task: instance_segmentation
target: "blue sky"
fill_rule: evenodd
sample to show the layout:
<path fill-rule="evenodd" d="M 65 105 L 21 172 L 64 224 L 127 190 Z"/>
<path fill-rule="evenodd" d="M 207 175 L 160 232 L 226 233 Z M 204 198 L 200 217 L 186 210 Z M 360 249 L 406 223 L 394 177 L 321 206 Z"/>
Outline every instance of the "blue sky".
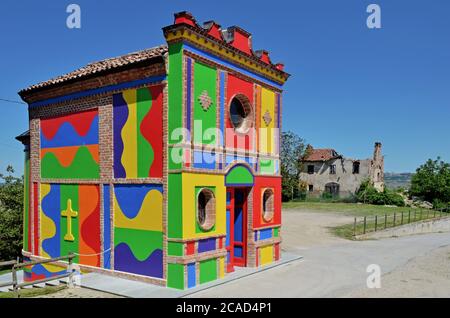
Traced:
<path fill-rule="evenodd" d="M 147 1 L 141 0 L 89 1 L 83 0 L 35 1 L 3 0 L 0 5 L 0 99 L 20 100 L 16 92 L 29 85 L 70 71 L 90 62 L 158 45 L 164 42 L 161 27 L 172 24 L 174 12 L 185 10 L 192 12 L 199 22 L 213 19 L 223 26 L 239 25 L 253 34 L 253 49 L 268 49 L 274 62 L 282 61 L 292 76 L 286 84 L 283 102 L 283 129 L 294 131 L 316 147 L 331 147 L 348 157 L 363 158 L 372 156 L 374 141 L 383 142 L 386 171 L 406 172 L 412 171 L 427 159 L 439 156 L 450 162 L 450 18 L 450 2 L 446 0 L 420 1 L 383 0 L 250 1 Z M 28 128 L 26 105 L 0 102 L 0 171 L 12 163 L 21 174 L 23 167 L 23 154 L 21 145 L 13 138 Z M 80 4 L 82 12 L 82 29 L 72 31 L 66 27 L 66 7 L 71 3 Z M 366 27 L 366 6 L 371 3 L 380 4 L 382 12 L 382 29 L 371 30 Z"/>

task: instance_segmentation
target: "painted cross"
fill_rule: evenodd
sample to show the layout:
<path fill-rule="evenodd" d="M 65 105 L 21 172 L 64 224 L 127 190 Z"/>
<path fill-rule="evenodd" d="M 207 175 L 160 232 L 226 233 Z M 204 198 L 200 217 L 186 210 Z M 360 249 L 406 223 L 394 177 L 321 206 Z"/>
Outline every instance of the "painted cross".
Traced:
<path fill-rule="evenodd" d="M 73 242 L 75 238 L 74 237 L 72 233 L 72 217 L 77 217 L 79 212 L 72 210 L 72 204 L 71 199 L 67 199 L 67 209 L 61 212 L 61 216 L 66 217 L 67 217 L 67 232 L 64 237 L 65 242 L 66 241 L 71 241 Z"/>
<path fill-rule="evenodd" d="M 263 116 L 264 121 L 267 127 L 270 123 L 271 123 L 272 119 L 269 111 L 267 109 L 265 113 Z"/>
<path fill-rule="evenodd" d="M 205 89 L 200 95 L 198 98 L 199 101 L 204 111 L 207 111 L 212 104 L 212 100 L 210 96 L 209 96 L 207 91 Z"/>

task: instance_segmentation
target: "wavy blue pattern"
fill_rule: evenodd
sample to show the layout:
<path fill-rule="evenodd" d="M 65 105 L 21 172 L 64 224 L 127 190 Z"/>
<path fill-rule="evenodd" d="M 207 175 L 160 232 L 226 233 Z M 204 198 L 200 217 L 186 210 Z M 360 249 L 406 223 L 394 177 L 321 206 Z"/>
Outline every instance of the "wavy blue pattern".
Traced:
<path fill-rule="evenodd" d="M 52 238 L 44 239 L 42 242 L 42 249 L 52 258 L 61 256 L 60 253 L 60 185 L 52 184 L 49 192 L 42 200 L 41 204 L 41 208 L 44 214 L 48 217 L 54 222 L 56 229 L 56 233 Z"/>
<path fill-rule="evenodd" d="M 93 118 L 90 128 L 88 132 L 85 136 L 80 136 L 76 131 L 72 124 L 68 122 L 64 122 L 59 128 L 57 132 L 53 138 L 49 140 L 41 132 L 41 148 L 51 148 L 72 146 L 89 145 L 99 144 L 99 138 L 98 134 L 99 128 L 99 119 L 98 115 Z"/>
<path fill-rule="evenodd" d="M 163 185 L 133 185 L 125 184 L 123 185 L 115 185 L 114 190 L 115 196 L 122 211 L 127 218 L 132 219 L 136 217 L 140 210 L 144 199 L 148 192 L 152 190 L 156 190 L 162 193 L 163 191 Z"/>

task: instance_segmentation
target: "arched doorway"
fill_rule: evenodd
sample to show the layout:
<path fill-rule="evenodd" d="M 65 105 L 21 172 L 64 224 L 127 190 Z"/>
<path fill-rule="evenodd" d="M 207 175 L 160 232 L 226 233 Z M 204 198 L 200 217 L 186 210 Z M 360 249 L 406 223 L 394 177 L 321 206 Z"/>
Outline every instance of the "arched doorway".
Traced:
<path fill-rule="evenodd" d="M 247 200 L 252 187 L 254 183 L 254 177 L 250 167 L 244 164 L 237 164 L 229 170 L 225 176 L 226 196 L 226 247 L 227 252 L 226 263 L 226 268 L 227 272 L 232 272 L 235 266 L 247 266 L 247 237 L 248 205 Z"/>
<path fill-rule="evenodd" d="M 331 194 L 333 196 L 338 196 L 339 194 L 340 185 L 339 184 L 334 182 L 330 182 L 325 185 L 325 192 Z"/>

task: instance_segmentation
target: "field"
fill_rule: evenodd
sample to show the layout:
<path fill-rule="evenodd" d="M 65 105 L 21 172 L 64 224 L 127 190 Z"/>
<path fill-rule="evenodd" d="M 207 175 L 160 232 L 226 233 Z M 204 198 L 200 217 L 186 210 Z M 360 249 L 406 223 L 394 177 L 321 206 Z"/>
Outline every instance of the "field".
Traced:
<path fill-rule="evenodd" d="M 337 236 L 348 239 L 352 239 L 356 229 L 356 234 L 361 234 L 376 230 L 380 230 L 402 224 L 410 223 L 435 217 L 437 216 L 434 211 L 429 210 L 405 207 L 396 207 L 373 205 L 357 203 L 339 203 L 317 202 L 285 202 L 282 209 L 291 210 L 296 210 L 314 212 L 323 212 L 338 213 L 346 216 L 350 216 L 356 218 L 356 228 L 354 222 L 347 224 L 332 227 L 331 231 Z M 366 218 L 366 223 L 364 226 L 364 218 Z"/>

